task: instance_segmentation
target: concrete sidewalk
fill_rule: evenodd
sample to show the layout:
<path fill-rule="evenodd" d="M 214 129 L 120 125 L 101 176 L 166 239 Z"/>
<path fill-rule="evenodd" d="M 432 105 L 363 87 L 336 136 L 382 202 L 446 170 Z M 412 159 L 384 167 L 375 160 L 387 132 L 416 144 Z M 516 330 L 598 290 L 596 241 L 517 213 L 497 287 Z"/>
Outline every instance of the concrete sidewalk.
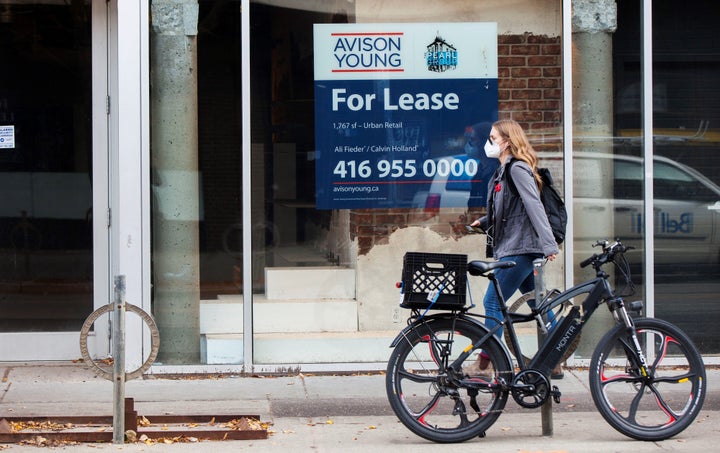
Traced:
<path fill-rule="evenodd" d="M 720 434 L 720 369 L 708 369 L 708 393 L 703 410 L 694 423 L 679 436 L 662 442 L 640 442 L 627 438 L 610 427 L 594 408 L 587 384 L 586 370 L 567 370 L 563 380 L 554 381 L 563 394 L 560 404 L 553 407 L 554 436 L 543 437 L 540 410 L 524 410 L 510 400 L 504 413 L 487 433 L 487 437 L 475 439 L 453 447 L 444 447 L 417 437 L 398 422 L 386 400 L 384 374 L 345 375 L 299 375 L 279 377 L 187 376 L 175 379 L 161 376 L 151 376 L 127 382 L 126 397 L 133 397 L 139 415 L 256 415 L 269 424 L 269 439 L 241 441 L 209 441 L 166 445 L 124 444 L 82 444 L 55 448 L 74 452 L 97 451 L 134 451 L 181 452 L 250 450 L 260 452 L 287 449 L 294 451 L 391 451 L 436 452 L 440 448 L 481 449 L 485 452 L 598 452 L 715 451 Z M 0 364 L 0 419 L 25 416 L 100 415 L 112 416 L 113 408 L 113 386 L 111 382 L 98 377 L 83 364 L 57 363 L 7 364 Z M 0 444 L 9 451 L 35 451 L 37 447 L 28 445 Z"/>

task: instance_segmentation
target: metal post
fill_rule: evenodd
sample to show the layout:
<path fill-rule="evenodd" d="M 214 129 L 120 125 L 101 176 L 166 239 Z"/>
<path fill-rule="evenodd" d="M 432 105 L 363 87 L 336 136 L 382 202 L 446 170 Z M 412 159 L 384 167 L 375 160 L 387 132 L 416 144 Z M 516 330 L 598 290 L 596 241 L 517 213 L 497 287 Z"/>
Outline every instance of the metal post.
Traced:
<path fill-rule="evenodd" d="M 113 383 L 114 387 L 113 402 L 113 444 L 124 444 L 125 440 L 125 275 L 115 276 L 114 287 L 114 301 L 112 339 L 113 349 Z"/>
<path fill-rule="evenodd" d="M 536 306 L 545 298 L 546 292 L 544 268 L 545 259 L 534 259 L 533 264 L 534 270 L 535 298 Z M 541 407 L 542 431 L 542 436 L 553 436 L 552 400 L 551 396 Z M 538 345 L 542 344 L 548 334 L 543 334 L 539 326 L 537 331 Z M 543 322 L 547 323 L 547 319 L 543 317 Z M 549 382 L 550 382 L 550 376 L 546 376 Z"/>

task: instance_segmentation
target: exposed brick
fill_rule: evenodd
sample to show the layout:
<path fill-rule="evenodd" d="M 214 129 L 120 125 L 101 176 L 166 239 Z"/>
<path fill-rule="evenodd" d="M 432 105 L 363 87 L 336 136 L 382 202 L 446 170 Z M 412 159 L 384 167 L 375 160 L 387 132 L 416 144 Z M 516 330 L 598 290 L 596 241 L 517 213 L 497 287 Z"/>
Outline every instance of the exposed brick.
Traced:
<path fill-rule="evenodd" d="M 560 111 L 544 111 L 546 112 L 542 112 L 543 116 L 542 120 L 546 122 L 551 122 L 558 123 L 561 121 L 562 115 Z"/>
<path fill-rule="evenodd" d="M 558 101 L 529 101 L 528 107 L 532 110 L 558 110 L 560 105 Z"/>
<path fill-rule="evenodd" d="M 540 46 L 536 45 L 513 45 L 510 49 L 510 55 L 540 55 Z"/>
<path fill-rule="evenodd" d="M 351 214 L 351 221 L 353 221 L 359 225 L 363 225 L 372 224 L 374 220 L 374 215 L 371 213 L 357 213 L 357 211 L 353 211 L 353 214 Z"/>
<path fill-rule="evenodd" d="M 544 90 L 544 98 L 547 99 L 561 99 L 562 97 L 562 90 L 558 89 L 546 89 L 548 90 Z"/>
<path fill-rule="evenodd" d="M 542 99 L 544 93 L 540 90 L 512 90 L 511 98 L 515 100 L 524 99 Z"/>
<path fill-rule="evenodd" d="M 526 61 L 527 57 L 498 57 L 498 65 L 501 66 L 511 67 L 526 66 L 528 62 Z M 540 58 L 539 56 L 535 58 Z"/>
<path fill-rule="evenodd" d="M 513 112 L 512 117 L 515 120 L 519 122 L 534 122 L 543 120 L 543 112 L 531 111 L 525 111 L 523 112 Z"/>
<path fill-rule="evenodd" d="M 559 56 L 530 56 L 527 58 L 529 66 L 557 66 L 559 63 Z"/>
<path fill-rule="evenodd" d="M 498 81 L 499 88 L 527 88 L 528 80 L 519 78 L 517 79 L 505 78 Z"/>
<path fill-rule="evenodd" d="M 503 56 L 510 55 L 510 46 L 508 45 L 498 44 L 498 54 L 499 56 Z"/>
<path fill-rule="evenodd" d="M 375 220 L 376 224 L 387 224 L 406 225 L 407 221 L 407 214 L 397 214 L 377 213 L 375 216 Z"/>
<path fill-rule="evenodd" d="M 541 68 L 529 68 L 526 67 L 522 68 L 512 68 L 510 77 L 525 78 L 532 78 L 539 77 L 543 74 Z"/>
<path fill-rule="evenodd" d="M 498 99 L 501 100 L 509 100 L 511 95 L 511 90 L 505 89 L 501 90 L 498 90 Z"/>
<path fill-rule="evenodd" d="M 540 54 L 543 55 L 560 55 L 562 50 L 561 45 L 557 44 L 550 44 L 546 45 L 543 45 L 539 48 L 541 48 Z"/>
<path fill-rule="evenodd" d="M 358 254 L 360 255 L 364 255 L 368 253 L 371 249 L 373 244 L 373 238 L 371 237 L 358 237 Z"/>
<path fill-rule="evenodd" d="M 512 101 L 508 102 L 499 102 L 498 107 L 499 111 L 507 112 L 518 111 L 525 111 L 528 107 L 528 103 L 524 101 Z M 540 101 L 533 101 L 536 102 L 542 102 Z M 506 118 L 510 118 L 509 116 Z"/>
<path fill-rule="evenodd" d="M 520 44 L 526 42 L 526 37 L 523 35 L 499 35 L 498 38 L 498 43 L 501 44 Z"/>
<path fill-rule="evenodd" d="M 548 123 L 542 122 L 536 122 L 532 124 L 530 128 L 532 131 L 543 130 L 553 129 L 553 128 L 557 127 L 557 123 L 553 123 L 549 122 Z"/>
<path fill-rule="evenodd" d="M 526 41 L 531 44 L 542 44 L 561 43 L 561 37 L 557 36 L 550 37 L 546 35 L 526 35 Z"/>
<path fill-rule="evenodd" d="M 560 85 L 560 80 L 553 78 L 532 78 L 527 80 L 527 88 L 558 88 Z"/>
<path fill-rule="evenodd" d="M 510 69 L 506 67 L 499 67 L 498 70 L 498 78 L 501 79 L 508 78 L 510 75 Z"/>
<path fill-rule="evenodd" d="M 360 227 L 359 225 L 357 232 L 358 236 L 362 236 L 366 237 L 369 236 L 373 236 L 375 232 L 375 227 L 371 225 L 361 225 Z"/>
<path fill-rule="evenodd" d="M 562 69 L 559 65 L 556 67 L 546 67 L 542 68 L 542 76 L 545 77 L 561 77 L 562 75 Z"/>

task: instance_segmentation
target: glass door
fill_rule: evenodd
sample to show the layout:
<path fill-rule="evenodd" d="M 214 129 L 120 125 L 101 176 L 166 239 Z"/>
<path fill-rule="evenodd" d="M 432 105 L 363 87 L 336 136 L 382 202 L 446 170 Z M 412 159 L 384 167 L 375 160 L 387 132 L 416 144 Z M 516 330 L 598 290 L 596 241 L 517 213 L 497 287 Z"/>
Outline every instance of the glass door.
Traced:
<path fill-rule="evenodd" d="M 55 2 L 24 0 L 11 1 L 0 4 L 0 52 L 5 70 L 0 71 L 0 223 L 0 360 L 65 360 L 79 357 L 78 333 L 84 320 L 93 310 L 93 216 L 102 215 L 93 208 L 93 34 L 91 1 Z"/>

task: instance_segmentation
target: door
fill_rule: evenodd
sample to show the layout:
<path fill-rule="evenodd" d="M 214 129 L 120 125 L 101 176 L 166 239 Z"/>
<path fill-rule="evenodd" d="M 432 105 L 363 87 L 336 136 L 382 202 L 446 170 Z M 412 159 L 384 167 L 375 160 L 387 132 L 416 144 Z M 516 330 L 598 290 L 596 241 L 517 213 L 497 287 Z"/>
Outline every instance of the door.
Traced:
<path fill-rule="evenodd" d="M 78 334 L 84 320 L 92 312 L 95 289 L 107 294 L 107 288 L 97 288 L 93 278 L 97 275 L 94 236 L 107 236 L 105 217 L 107 203 L 94 204 L 93 189 L 106 178 L 106 171 L 98 167 L 96 155 L 106 153 L 106 145 L 94 133 L 97 96 L 93 96 L 94 87 L 102 93 L 105 78 L 105 47 L 94 45 L 94 41 L 105 43 L 104 11 L 97 22 L 93 9 L 96 3 L 104 9 L 106 3 L 99 1 L 50 2 L 35 0 L 9 0 L 0 5 L 0 52 L 5 70 L 0 71 L 0 266 L 0 361 L 75 359 L 79 357 Z M 106 115 L 101 115 L 101 130 L 105 130 Z M 103 97 L 99 105 L 105 110 Z"/>

